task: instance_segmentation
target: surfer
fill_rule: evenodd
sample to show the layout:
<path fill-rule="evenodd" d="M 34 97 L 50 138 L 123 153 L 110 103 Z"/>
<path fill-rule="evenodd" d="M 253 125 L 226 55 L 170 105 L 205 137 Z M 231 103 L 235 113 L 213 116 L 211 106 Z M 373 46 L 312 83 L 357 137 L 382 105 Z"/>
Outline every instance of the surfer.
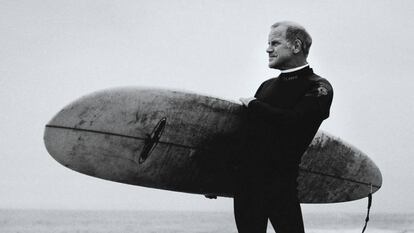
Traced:
<path fill-rule="evenodd" d="M 307 62 L 307 58 L 312 41 L 311 37 L 305 29 L 297 23 L 284 21 L 273 24 L 269 34 L 267 51 L 269 58 L 268 67 L 282 71 L 278 77 L 270 79 L 262 83 L 253 98 L 239 98 L 248 111 L 248 137 L 247 153 L 241 165 L 240 186 L 234 198 L 234 211 L 237 228 L 239 233 L 266 233 L 268 218 L 277 233 L 304 233 L 304 228 L 300 204 L 298 199 L 297 180 L 300 161 L 303 154 L 311 142 L 323 120 L 328 118 L 333 95 L 333 91 L 329 82 L 314 73 Z"/>

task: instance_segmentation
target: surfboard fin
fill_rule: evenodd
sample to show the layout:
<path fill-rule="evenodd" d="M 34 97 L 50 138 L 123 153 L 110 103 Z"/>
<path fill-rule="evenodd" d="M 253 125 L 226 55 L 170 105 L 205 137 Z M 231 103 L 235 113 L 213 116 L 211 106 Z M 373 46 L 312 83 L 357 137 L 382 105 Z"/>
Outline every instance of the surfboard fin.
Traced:
<path fill-rule="evenodd" d="M 155 147 L 158 143 L 164 130 L 166 123 L 166 117 L 163 117 L 157 124 L 154 128 L 151 134 L 147 134 L 147 138 L 145 140 L 145 144 L 143 149 L 140 155 L 138 160 L 139 164 L 143 163 L 149 156 L 154 149 Z"/>

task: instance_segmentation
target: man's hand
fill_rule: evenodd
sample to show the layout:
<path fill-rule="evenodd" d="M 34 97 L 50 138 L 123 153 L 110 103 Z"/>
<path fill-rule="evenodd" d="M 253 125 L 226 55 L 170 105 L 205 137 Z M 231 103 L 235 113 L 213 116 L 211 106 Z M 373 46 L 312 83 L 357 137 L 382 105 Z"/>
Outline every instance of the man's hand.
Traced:
<path fill-rule="evenodd" d="M 217 196 L 213 194 L 205 194 L 204 196 L 209 199 L 217 199 Z"/>
<path fill-rule="evenodd" d="M 245 98 L 241 97 L 242 98 L 239 98 L 240 101 L 245 107 L 249 107 L 248 106 L 251 101 L 256 99 L 255 97 L 251 97 Z"/>

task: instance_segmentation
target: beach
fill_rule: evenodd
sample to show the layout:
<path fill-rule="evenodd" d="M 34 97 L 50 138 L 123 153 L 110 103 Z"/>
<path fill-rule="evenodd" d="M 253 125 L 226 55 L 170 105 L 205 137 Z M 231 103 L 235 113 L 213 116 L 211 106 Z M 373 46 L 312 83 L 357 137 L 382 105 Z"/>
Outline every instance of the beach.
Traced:
<path fill-rule="evenodd" d="M 0 232 L 5 233 L 63 233 L 67 232 L 88 233 L 121 233 L 125 232 L 142 233 L 205 233 L 210 232 L 215 233 L 228 232 L 237 233 L 232 212 L 203 212 L 181 211 L 157 211 L 91 210 L 22 210 L 4 209 L 0 211 Z M 344 213 L 304 213 L 305 228 L 307 233 L 326 233 L 330 232 L 345 233 L 361 232 L 365 218 L 364 214 Z M 379 214 L 375 213 L 370 216 L 370 220 L 366 232 L 385 233 L 414 233 L 414 214 Z M 274 232 L 269 223 L 268 232 Z"/>

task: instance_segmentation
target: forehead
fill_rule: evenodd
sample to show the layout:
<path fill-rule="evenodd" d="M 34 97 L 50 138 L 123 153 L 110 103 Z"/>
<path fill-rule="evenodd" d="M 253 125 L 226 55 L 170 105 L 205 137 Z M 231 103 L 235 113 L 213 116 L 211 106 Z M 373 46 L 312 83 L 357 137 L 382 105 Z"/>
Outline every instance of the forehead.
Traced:
<path fill-rule="evenodd" d="M 269 34 L 269 41 L 276 40 L 284 40 L 285 38 L 286 31 L 286 27 L 284 26 L 279 26 L 275 28 L 272 28 Z"/>

